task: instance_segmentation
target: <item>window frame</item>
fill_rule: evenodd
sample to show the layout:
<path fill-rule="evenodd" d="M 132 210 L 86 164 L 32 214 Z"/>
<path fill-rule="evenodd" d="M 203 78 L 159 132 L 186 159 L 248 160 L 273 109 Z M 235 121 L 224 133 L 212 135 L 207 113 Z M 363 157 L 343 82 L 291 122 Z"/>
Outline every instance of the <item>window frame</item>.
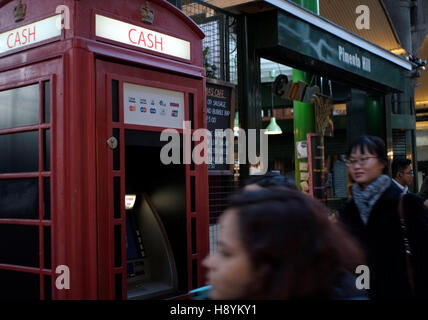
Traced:
<path fill-rule="evenodd" d="M 0 135 L 4 135 L 27 132 L 38 132 L 38 166 L 37 171 L 21 173 L 0 173 L 0 180 L 17 180 L 27 178 L 38 178 L 38 219 L 33 219 L 5 218 L 0 218 L 0 225 L 18 225 L 33 226 L 38 228 L 39 248 L 39 259 L 38 267 L 31 267 L 4 263 L 0 263 L 0 270 L 9 271 L 14 271 L 33 274 L 38 274 L 40 281 L 40 299 L 43 301 L 52 289 L 45 290 L 45 285 L 48 278 L 52 279 L 52 254 L 53 256 L 52 243 L 53 236 L 52 229 L 52 219 L 53 213 L 52 198 L 52 167 L 53 149 L 52 151 L 54 133 L 53 132 L 53 117 L 55 86 L 55 75 L 51 74 L 40 77 L 29 79 L 25 81 L 16 81 L 0 87 L 0 92 L 37 84 L 39 96 L 39 116 L 38 123 L 34 125 L 21 126 L 4 129 L 0 129 Z M 49 232 L 50 246 L 49 256 L 51 261 L 49 269 L 45 267 L 45 238 L 46 240 L 45 232 Z M 49 131 L 49 155 L 45 155 L 45 134 Z M 49 219 L 45 219 L 45 199 L 49 200 L 50 214 Z M 49 101 L 49 122 L 45 123 L 45 101 Z M 49 99 L 45 100 L 45 85 L 46 81 L 50 84 L 49 89 Z M 45 181 L 49 179 L 49 197 L 45 197 Z M 45 171 L 45 156 L 49 157 L 49 168 Z"/>

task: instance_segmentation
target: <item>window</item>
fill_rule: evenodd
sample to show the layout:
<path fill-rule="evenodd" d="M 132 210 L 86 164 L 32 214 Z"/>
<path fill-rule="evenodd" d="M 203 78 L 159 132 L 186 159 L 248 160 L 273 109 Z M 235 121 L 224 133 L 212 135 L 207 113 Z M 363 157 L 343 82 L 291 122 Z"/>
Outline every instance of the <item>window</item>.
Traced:
<path fill-rule="evenodd" d="M 38 147 L 38 131 L 29 131 L 27 132 L 23 132 L 0 135 L 0 150 L 3 150 L 0 154 L 0 173 L 34 172 L 38 171 L 38 160 L 39 156 Z"/>
<path fill-rule="evenodd" d="M 51 218 L 52 214 L 51 209 L 51 139 L 52 135 L 51 126 L 51 80 L 46 80 L 16 88 L 0 91 L 0 245 L 0 297 L 15 298 L 42 299 L 51 298 Z"/>
<path fill-rule="evenodd" d="M 0 129 L 12 128 L 25 126 L 36 125 L 39 123 L 39 102 L 40 98 L 39 93 L 39 84 L 35 84 L 29 86 L 8 90 L 0 92 Z"/>

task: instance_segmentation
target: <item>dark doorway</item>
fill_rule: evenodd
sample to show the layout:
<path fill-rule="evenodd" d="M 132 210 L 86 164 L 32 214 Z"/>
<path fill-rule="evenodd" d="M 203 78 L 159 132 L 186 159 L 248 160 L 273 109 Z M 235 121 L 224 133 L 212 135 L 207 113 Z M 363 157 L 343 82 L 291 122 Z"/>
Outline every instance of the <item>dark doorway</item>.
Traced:
<path fill-rule="evenodd" d="M 163 165 L 160 160 L 160 151 L 165 142 L 160 142 L 160 133 L 125 130 L 125 165 L 126 195 L 135 195 L 135 203 L 133 208 L 127 210 L 127 250 L 128 272 L 128 298 L 132 299 L 147 298 L 158 298 L 162 296 L 174 295 L 188 291 L 187 246 L 186 204 L 185 165 Z"/>

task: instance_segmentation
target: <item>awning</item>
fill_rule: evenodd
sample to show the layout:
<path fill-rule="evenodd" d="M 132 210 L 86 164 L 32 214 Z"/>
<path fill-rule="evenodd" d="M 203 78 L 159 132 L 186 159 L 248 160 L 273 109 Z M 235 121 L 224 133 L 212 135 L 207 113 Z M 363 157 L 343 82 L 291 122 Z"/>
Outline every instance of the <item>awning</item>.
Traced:
<path fill-rule="evenodd" d="M 249 37 L 254 37 L 256 49 L 265 57 L 285 64 L 325 75 L 333 79 L 350 81 L 361 86 L 387 91 L 404 91 L 404 78 L 412 69 L 411 64 L 403 58 L 394 54 L 323 18 L 289 1 L 273 0 L 265 0 L 277 9 L 251 16 L 251 26 L 255 33 Z"/>

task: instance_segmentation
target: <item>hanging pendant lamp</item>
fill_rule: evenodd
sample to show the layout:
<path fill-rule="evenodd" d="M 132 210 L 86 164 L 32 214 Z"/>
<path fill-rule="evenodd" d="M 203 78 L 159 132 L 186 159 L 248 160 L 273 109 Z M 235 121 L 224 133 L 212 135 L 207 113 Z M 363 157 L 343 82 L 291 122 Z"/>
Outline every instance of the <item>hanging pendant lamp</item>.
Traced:
<path fill-rule="evenodd" d="M 234 125 L 234 131 L 236 131 L 240 129 L 239 126 L 239 111 L 237 111 L 235 112 Z"/>
<path fill-rule="evenodd" d="M 280 127 L 277 123 L 275 117 L 273 116 L 274 112 L 273 95 L 273 83 L 272 86 L 271 98 L 272 112 L 272 116 L 270 120 L 270 122 L 266 129 L 264 133 L 270 135 L 277 135 L 282 134 L 282 131 Z"/>
<path fill-rule="evenodd" d="M 277 123 L 275 117 L 271 117 L 269 125 L 267 127 L 265 132 L 263 133 L 270 135 L 275 135 L 282 134 L 282 131 L 280 127 Z"/>

